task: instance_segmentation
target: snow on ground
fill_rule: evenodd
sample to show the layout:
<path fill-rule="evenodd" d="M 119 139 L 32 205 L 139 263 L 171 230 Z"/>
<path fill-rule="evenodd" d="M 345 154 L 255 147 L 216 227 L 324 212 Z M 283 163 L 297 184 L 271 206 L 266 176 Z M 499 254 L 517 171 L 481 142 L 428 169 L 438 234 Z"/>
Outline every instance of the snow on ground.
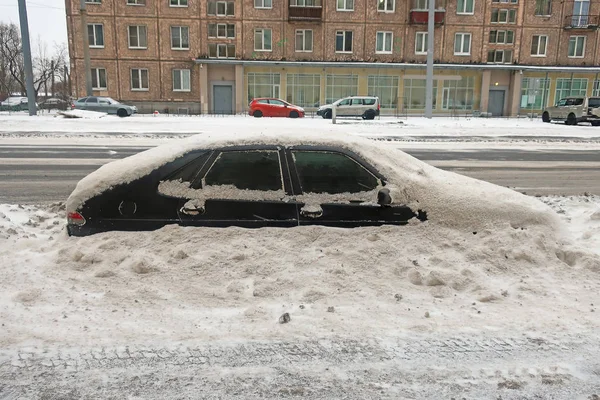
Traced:
<path fill-rule="evenodd" d="M 102 118 L 108 115 L 107 113 L 84 110 L 68 110 L 66 111 L 60 111 L 56 113 L 56 117 L 69 118 L 91 119 L 95 119 Z"/>

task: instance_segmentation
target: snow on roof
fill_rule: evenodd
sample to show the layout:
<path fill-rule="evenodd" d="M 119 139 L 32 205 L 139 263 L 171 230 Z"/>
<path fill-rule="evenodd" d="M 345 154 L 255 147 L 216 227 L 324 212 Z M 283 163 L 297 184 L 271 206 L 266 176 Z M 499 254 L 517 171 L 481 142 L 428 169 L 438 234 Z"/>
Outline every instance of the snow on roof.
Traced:
<path fill-rule="evenodd" d="M 77 210 L 89 199 L 119 184 L 131 182 L 193 150 L 245 145 L 317 145 L 338 146 L 355 152 L 379 170 L 387 179 L 394 203 L 405 204 L 416 210 L 425 210 L 431 222 L 475 231 L 500 224 L 509 224 L 514 228 L 532 225 L 546 225 L 554 231 L 558 220 L 553 210 L 535 199 L 493 184 L 435 168 L 401 151 L 371 140 L 354 136 L 330 133 L 325 137 L 318 133 L 296 134 L 223 134 L 212 133 L 193 136 L 151 149 L 124 159 L 114 161 L 101 167 L 80 181 L 67 201 L 67 211 Z"/>

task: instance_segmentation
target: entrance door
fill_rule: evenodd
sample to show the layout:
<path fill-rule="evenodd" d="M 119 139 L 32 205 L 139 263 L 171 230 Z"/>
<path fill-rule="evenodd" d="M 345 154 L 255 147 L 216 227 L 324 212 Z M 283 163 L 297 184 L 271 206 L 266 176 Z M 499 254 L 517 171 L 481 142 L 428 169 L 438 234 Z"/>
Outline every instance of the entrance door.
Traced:
<path fill-rule="evenodd" d="M 505 91 L 503 90 L 490 90 L 489 93 L 488 109 L 487 112 L 492 114 L 492 116 L 503 116 Z"/>
<path fill-rule="evenodd" d="M 233 114 L 233 85 L 213 85 L 213 112 L 216 114 Z"/>

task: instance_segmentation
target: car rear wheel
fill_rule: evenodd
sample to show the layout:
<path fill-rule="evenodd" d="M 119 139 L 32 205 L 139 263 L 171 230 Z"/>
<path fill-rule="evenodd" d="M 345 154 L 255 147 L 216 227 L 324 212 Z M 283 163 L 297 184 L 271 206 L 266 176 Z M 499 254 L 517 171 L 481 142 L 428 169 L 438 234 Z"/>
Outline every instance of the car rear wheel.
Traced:
<path fill-rule="evenodd" d="M 290 118 L 298 118 L 299 116 L 298 112 L 296 111 L 291 111 L 289 115 Z"/>
<path fill-rule="evenodd" d="M 127 117 L 128 115 L 127 111 L 124 109 L 122 108 L 117 110 L 117 115 L 120 117 Z"/>
<path fill-rule="evenodd" d="M 594 126 L 600 126 L 600 121 L 591 121 L 591 125 Z"/>
<path fill-rule="evenodd" d="M 577 125 L 577 119 L 575 115 L 576 114 L 570 113 L 567 118 L 566 123 L 568 125 Z"/>
<path fill-rule="evenodd" d="M 254 117 L 257 118 L 261 118 L 263 115 L 262 111 L 258 110 L 256 110 L 253 114 Z"/>
<path fill-rule="evenodd" d="M 332 117 L 332 111 L 330 110 L 328 110 L 323 113 L 323 118 L 326 119 L 331 119 Z"/>
<path fill-rule="evenodd" d="M 542 121 L 546 123 L 552 122 L 551 121 L 551 120 L 550 116 L 548 112 L 544 112 L 542 116 Z"/>
<path fill-rule="evenodd" d="M 372 120 L 374 119 L 376 114 L 375 113 L 373 110 L 367 110 L 362 116 L 363 119 L 366 120 Z"/>

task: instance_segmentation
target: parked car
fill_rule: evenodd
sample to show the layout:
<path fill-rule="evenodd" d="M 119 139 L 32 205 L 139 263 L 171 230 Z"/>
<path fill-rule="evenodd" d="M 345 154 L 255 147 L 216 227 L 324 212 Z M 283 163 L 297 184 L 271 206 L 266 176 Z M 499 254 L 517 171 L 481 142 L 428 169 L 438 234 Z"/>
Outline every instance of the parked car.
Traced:
<path fill-rule="evenodd" d="M 28 98 L 19 96 L 14 96 L 6 98 L 6 100 L 0 103 L 0 111 L 24 111 L 28 110 Z M 37 108 L 37 102 L 36 105 Z"/>
<path fill-rule="evenodd" d="M 39 105 L 40 109 L 51 110 L 67 110 L 69 107 L 69 101 L 58 98 L 49 98 L 39 103 Z"/>
<path fill-rule="evenodd" d="M 249 105 L 249 115 L 257 118 L 266 117 L 282 117 L 297 118 L 305 116 L 305 110 L 301 107 L 289 103 L 283 100 L 274 98 L 254 98 Z"/>
<path fill-rule="evenodd" d="M 137 113 L 137 107 L 128 105 L 119 102 L 109 97 L 101 97 L 91 96 L 78 99 L 72 104 L 72 108 L 75 109 L 86 110 L 118 115 L 120 117 L 125 117 L 130 116 L 135 113 Z"/>
<path fill-rule="evenodd" d="M 580 122 L 589 122 L 594 126 L 600 126 L 600 97 L 568 97 L 559 100 L 555 106 L 546 108 L 542 115 L 543 122 L 559 121 L 563 121 L 568 125 L 576 125 Z"/>
<path fill-rule="evenodd" d="M 320 107 L 317 111 L 317 115 L 319 115 L 326 119 L 332 118 L 332 108 L 336 106 L 336 116 L 347 117 L 362 117 L 363 119 L 372 120 L 380 114 L 380 105 L 379 98 L 374 96 L 352 96 L 337 100 L 337 101 L 332 104 L 327 104 Z"/>

